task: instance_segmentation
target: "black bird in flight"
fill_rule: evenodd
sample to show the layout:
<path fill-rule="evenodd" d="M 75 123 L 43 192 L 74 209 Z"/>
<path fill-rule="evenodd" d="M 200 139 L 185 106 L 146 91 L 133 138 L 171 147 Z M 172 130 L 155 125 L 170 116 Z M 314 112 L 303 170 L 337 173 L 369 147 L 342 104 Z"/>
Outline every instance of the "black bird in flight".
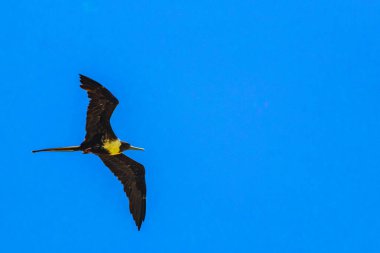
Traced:
<path fill-rule="evenodd" d="M 126 142 L 119 140 L 112 129 L 110 122 L 111 115 L 119 102 L 107 89 L 97 82 L 83 75 L 80 75 L 81 88 L 87 91 L 90 102 L 87 109 L 86 130 L 85 140 L 78 146 L 73 146 L 58 148 L 51 148 L 31 151 L 32 153 L 46 151 L 81 151 L 85 154 L 93 153 L 99 157 L 103 162 L 121 182 L 124 186 L 124 190 L 129 199 L 129 209 L 139 230 L 145 217 L 146 209 L 146 195 L 145 172 L 144 166 L 125 155 L 122 152 L 126 150 L 144 150 L 143 148 L 135 147 Z"/>

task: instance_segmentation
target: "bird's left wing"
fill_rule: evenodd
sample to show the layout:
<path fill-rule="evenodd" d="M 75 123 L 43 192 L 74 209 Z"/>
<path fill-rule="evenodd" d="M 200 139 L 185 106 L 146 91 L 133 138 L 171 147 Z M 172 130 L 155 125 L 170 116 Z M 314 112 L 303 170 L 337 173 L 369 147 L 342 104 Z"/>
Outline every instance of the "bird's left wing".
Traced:
<path fill-rule="evenodd" d="M 113 173 L 121 182 L 124 186 L 124 190 L 129 198 L 129 205 L 130 211 L 132 215 L 139 230 L 140 230 L 141 225 L 145 218 L 146 208 L 146 192 L 145 175 L 145 171 L 144 166 L 123 154 L 119 154 L 117 155 L 98 155 L 104 163 Z"/>

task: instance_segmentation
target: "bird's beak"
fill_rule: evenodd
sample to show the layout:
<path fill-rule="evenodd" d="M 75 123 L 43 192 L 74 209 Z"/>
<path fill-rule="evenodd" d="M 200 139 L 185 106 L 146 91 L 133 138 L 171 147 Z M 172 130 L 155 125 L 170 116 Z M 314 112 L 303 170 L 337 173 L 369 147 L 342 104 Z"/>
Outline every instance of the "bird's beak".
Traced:
<path fill-rule="evenodd" d="M 137 150 L 144 151 L 144 148 L 136 147 L 135 147 L 131 145 L 128 149 L 129 150 Z"/>

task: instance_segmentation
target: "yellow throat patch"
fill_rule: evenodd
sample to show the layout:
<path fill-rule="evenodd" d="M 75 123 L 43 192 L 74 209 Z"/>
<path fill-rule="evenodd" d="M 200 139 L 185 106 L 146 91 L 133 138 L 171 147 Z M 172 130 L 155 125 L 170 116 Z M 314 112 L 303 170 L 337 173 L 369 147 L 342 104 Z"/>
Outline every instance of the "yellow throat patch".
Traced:
<path fill-rule="evenodd" d="M 121 141 L 117 139 L 118 140 L 108 140 L 105 142 L 104 142 L 103 146 L 110 154 L 111 155 L 116 155 L 121 153 L 120 151 Z"/>

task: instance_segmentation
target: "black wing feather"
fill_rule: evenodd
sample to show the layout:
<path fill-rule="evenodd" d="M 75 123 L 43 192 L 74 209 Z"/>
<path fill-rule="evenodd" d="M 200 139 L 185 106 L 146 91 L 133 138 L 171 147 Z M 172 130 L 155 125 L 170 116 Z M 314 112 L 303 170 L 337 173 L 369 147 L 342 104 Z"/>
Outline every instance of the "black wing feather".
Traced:
<path fill-rule="evenodd" d="M 146 192 L 145 175 L 145 171 L 144 166 L 123 154 L 119 154 L 117 155 L 98 155 L 104 163 L 113 173 L 121 182 L 124 186 L 124 190 L 129 199 L 129 205 L 130 211 L 132 215 L 139 230 L 140 230 L 141 225 L 145 218 L 146 208 Z"/>
<path fill-rule="evenodd" d="M 85 138 L 86 142 L 91 142 L 95 137 L 100 138 L 104 136 L 107 138 L 116 139 L 115 135 L 110 124 L 110 119 L 113 112 L 119 102 L 116 97 L 114 97 L 110 91 L 97 82 L 83 75 L 80 75 L 81 88 L 87 91 L 90 102 L 88 106 L 87 112 L 86 127 L 86 136 Z"/>

